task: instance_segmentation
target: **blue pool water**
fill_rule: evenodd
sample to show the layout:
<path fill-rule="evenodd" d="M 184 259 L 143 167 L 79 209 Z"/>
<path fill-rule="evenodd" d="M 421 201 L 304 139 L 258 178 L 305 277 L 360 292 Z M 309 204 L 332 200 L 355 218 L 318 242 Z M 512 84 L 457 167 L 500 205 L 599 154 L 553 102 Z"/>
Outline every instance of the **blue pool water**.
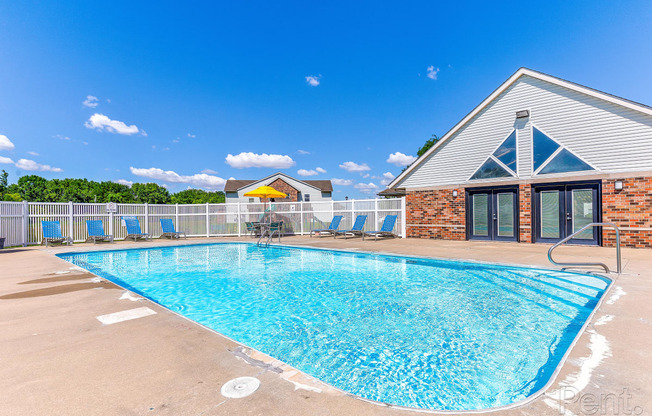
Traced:
<path fill-rule="evenodd" d="M 554 271 L 461 262 L 274 246 L 262 249 L 253 244 L 227 243 L 67 254 L 60 257 L 138 293 L 189 318 L 293 366 L 340 389 L 368 399 L 404 406 L 444 410 L 474 410 L 506 405 L 524 399 L 544 386 L 609 284 L 606 278 Z"/>

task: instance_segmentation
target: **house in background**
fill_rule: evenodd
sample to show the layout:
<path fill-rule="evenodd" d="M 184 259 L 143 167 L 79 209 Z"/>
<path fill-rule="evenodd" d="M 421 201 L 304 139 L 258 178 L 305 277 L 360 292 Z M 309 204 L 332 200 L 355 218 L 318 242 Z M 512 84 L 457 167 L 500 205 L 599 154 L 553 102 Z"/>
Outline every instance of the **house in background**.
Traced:
<path fill-rule="evenodd" d="M 244 194 L 261 186 L 270 186 L 279 191 L 288 194 L 287 198 L 281 200 L 276 199 L 277 202 L 306 202 L 331 201 L 333 189 L 332 184 L 330 180 L 299 180 L 283 173 L 279 172 L 265 178 L 257 180 L 241 180 L 233 179 L 227 180 L 224 190 L 227 203 L 240 202 L 248 203 L 251 202 L 258 202 L 260 198 L 255 198 L 245 197 Z"/>
<path fill-rule="evenodd" d="M 381 195 L 405 195 L 407 236 L 411 237 L 459 240 L 484 240 L 552 243 L 559 241 L 593 222 L 612 222 L 621 228 L 624 244 L 631 247 L 652 247 L 652 108 L 647 106 L 538 72 L 521 68 L 394 180 Z M 615 232 L 593 228 L 582 232 L 569 242 L 578 244 L 615 245 Z"/>

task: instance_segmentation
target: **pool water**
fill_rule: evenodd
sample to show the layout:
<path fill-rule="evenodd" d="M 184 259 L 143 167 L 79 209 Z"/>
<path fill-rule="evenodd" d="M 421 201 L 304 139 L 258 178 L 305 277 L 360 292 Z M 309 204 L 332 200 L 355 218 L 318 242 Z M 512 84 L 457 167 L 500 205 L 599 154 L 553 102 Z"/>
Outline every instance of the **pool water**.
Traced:
<path fill-rule="evenodd" d="M 546 270 L 473 263 L 276 246 L 264 247 L 243 243 L 211 244 L 66 254 L 59 256 L 261 352 L 265 353 L 342 390 L 368 399 L 402 406 L 442 410 L 475 410 L 507 405 L 523 399 L 543 388 L 609 284 L 608 279 L 587 275 Z"/>

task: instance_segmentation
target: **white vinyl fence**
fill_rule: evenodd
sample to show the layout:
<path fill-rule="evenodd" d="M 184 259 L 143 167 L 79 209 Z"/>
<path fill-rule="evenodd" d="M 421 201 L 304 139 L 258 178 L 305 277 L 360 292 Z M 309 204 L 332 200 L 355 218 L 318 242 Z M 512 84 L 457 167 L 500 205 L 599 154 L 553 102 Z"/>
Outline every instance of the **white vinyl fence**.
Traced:
<path fill-rule="evenodd" d="M 0 202 L 0 238 L 6 238 L 5 246 L 23 246 L 40 243 L 42 238 L 41 220 L 60 220 L 63 235 L 72 237 L 75 242 L 84 242 L 87 236 L 86 220 L 103 220 L 105 233 L 114 235 L 116 239 L 125 239 L 126 230 L 121 221 L 121 216 L 134 216 L 138 218 L 142 231 L 157 237 L 162 233 L 159 220 L 163 218 L 173 219 L 177 231 L 185 231 L 189 237 L 243 236 L 247 234 L 245 222 L 259 221 L 270 204 L 252 203 L 197 204 L 189 205 L 115 204 L 115 213 L 105 203 L 44 203 L 23 201 L 19 202 Z M 339 229 L 350 229 L 357 215 L 368 215 L 364 231 L 379 230 L 386 215 L 399 215 L 393 232 L 405 237 L 405 198 L 309 202 L 276 202 L 271 204 L 273 221 L 284 221 L 284 234 L 308 234 L 311 229 L 327 227 L 334 215 L 344 215 Z"/>

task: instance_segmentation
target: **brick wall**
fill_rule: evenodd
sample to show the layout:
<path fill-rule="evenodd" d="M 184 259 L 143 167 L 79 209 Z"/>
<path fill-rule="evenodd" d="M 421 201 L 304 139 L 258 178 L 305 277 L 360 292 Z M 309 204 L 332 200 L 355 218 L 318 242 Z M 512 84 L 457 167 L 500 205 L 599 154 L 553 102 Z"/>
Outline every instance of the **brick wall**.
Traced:
<path fill-rule="evenodd" d="M 465 221 L 465 196 L 463 189 L 457 189 L 459 196 L 453 197 L 453 189 L 444 190 L 408 191 L 406 197 L 406 220 L 408 237 L 441 239 L 452 240 L 466 240 Z"/>
<path fill-rule="evenodd" d="M 268 185 L 275 189 L 288 195 L 289 198 L 285 199 L 279 199 L 278 202 L 298 202 L 298 190 L 294 188 L 281 179 L 279 178 L 274 181 Z M 261 201 L 268 201 L 264 197 Z"/>
<path fill-rule="evenodd" d="M 621 232 L 621 244 L 626 247 L 647 248 L 652 248 L 652 177 L 638 177 L 636 178 L 602 180 L 602 204 L 603 222 L 611 222 L 623 228 Z M 603 229 L 603 246 L 615 246 L 615 232 Z M 623 181 L 623 190 L 615 191 L 615 184 L 617 180 Z M 635 230 L 638 228 L 649 229 L 647 230 Z"/>

